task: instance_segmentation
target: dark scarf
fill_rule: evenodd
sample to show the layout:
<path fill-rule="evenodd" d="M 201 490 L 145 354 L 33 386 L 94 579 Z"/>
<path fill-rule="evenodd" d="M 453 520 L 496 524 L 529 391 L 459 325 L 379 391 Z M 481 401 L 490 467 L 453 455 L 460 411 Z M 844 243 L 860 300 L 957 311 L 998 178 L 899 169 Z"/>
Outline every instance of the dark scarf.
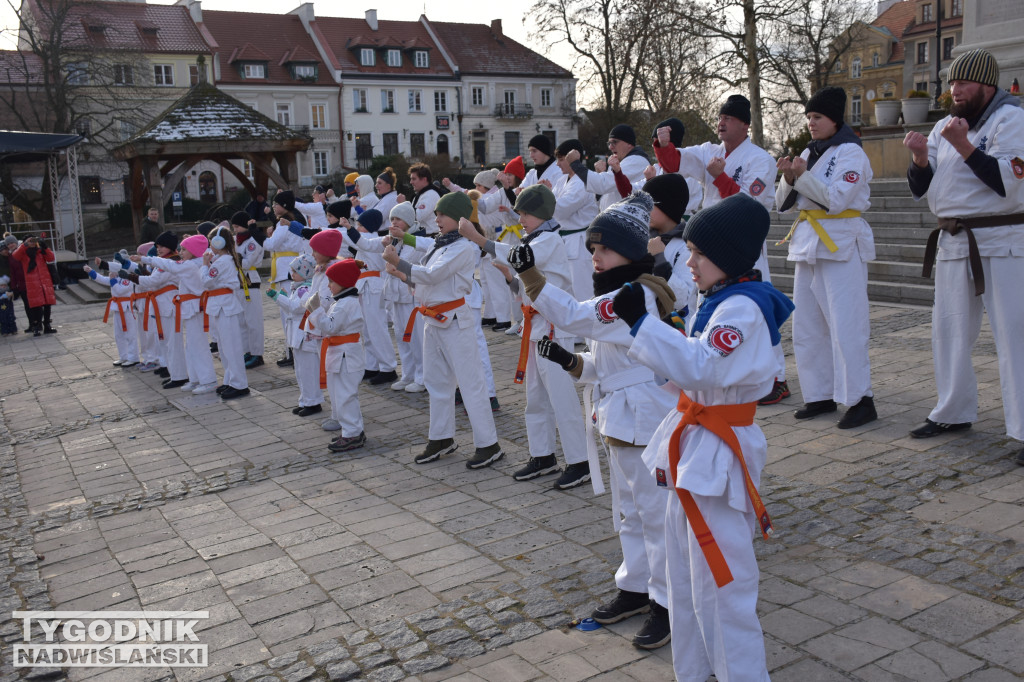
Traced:
<path fill-rule="evenodd" d="M 731 295 L 744 295 L 754 301 L 760 309 L 768 326 L 772 345 L 779 345 L 781 338 L 779 329 L 794 310 L 794 305 L 791 300 L 770 284 L 762 282 L 760 272 L 755 269 L 739 277 L 724 280 L 714 285 L 707 293 L 696 314 L 691 331 L 691 336 L 703 332 L 717 307 Z"/>
<path fill-rule="evenodd" d="M 540 180 L 544 173 L 555 161 L 554 157 L 549 157 L 548 161 L 544 163 L 535 165 L 535 169 L 538 181 Z"/>
<path fill-rule="evenodd" d="M 340 300 L 347 297 L 356 296 L 359 294 L 359 290 L 355 287 L 349 287 L 334 295 L 333 298 L 336 301 Z"/>
<path fill-rule="evenodd" d="M 251 236 L 247 230 L 242 232 L 235 234 L 236 246 L 240 246 Z"/>
<path fill-rule="evenodd" d="M 27 272 L 32 273 L 37 266 L 37 262 L 36 257 L 40 250 L 38 247 L 26 247 L 26 255 L 28 258 Z"/>
<path fill-rule="evenodd" d="M 544 232 L 548 232 L 557 231 L 559 228 L 559 224 L 552 219 L 544 222 L 532 232 L 526 235 L 522 240 L 522 244 L 528 244 Z"/>
<path fill-rule="evenodd" d="M 654 257 L 648 253 L 643 259 L 622 265 L 603 272 L 594 272 L 592 276 L 595 296 L 600 296 L 618 290 L 628 283 L 634 281 L 642 274 L 652 274 L 654 266 Z"/>
<path fill-rule="evenodd" d="M 809 154 L 807 160 L 807 171 L 810 171 L 817 162 L 829 148 L 845 143 L 852 143 L 862 147 L 862 141 L 847 124 L 843 123 L 832 137 L 825 140 L 811 140 L 807 147 Z M 786 211 L 794 205 L 799 194 L 800 193 L 793 188 L 785 198 L 779 211 Z"/>
<path fill-rule="evenodd" d="M 462 238 L 461 234 L 456 229 L 454 231 L 439 235 L 434 241 L 434 247 L 431 249 L 423 260 L 424 265 L 428 262 L 437 251 L 453 243 Z"/>

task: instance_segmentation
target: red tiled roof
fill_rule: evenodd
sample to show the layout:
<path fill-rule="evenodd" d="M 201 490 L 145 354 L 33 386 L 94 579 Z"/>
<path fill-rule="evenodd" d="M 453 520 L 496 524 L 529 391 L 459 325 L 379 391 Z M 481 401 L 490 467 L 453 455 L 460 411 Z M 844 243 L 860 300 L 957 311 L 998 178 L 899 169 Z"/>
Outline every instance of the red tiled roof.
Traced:
<path fill-rule="evenodd" d="M 379 21 L 377 31 L 372 31 L 364 18 L 318 17 L 316 23 L 326 42 L 326 47 L 332 51 L 345 75 L 368 74 L 384 76 L 391 75 L 402 77 L 417 76 L 452 77 L 453 72 L 437 49 L 429 33 L 419 21 Z M 359 62 L 358 47 L 389 48 L 403 49 L 401 67 L 387 66 L 386 55 L 379 51 L 374 66 L 362 66 Z M 410 51 L 415 48 L 429 51 L 429 65 L 425 68 L 415 68 L 414 58 Z"/>
<path fill-rule="evenodd" d="M 335 85 L 332 76 L 318 55 L 316 48 L 297 15 L 274 15 L 255 13 L 204 10 L 202 27 L 215 39 L 221 60 L 220 76 L 217 85 L 250 83 L 267 84 L 297 84 L 288 67 L 288 63 L 296 61 L 318 63 L 317 78 L 313 83 L 319 85 Z M 234 64 L 243 61 L 256 61 L 267 62 L 265 79 L 254 81 L 244 79 Z M 257 43 L 253 42 L 253 36 L 264 36 Z M 300 59 L 293 58 L 294 54 L 302 54 Z"/>
<path fill-rule="evenodd" d="M 913 23 L 904 30 L 903 36 L 926 34 L 934 38 L 936 26 L 936 21 L 932 21 L 924 23 Z M 963 20 L 962 16 L 943 18 L 941 28 L 943 32 L 954 30 L 958 30 L 962 28 Z"/>
<path fill-rule="evenodd" d="M 536 52 L 502 34 L 495 34 L 489 25 L 430 21 L 430 25 L 463 74 L 495 74 L 551 76 L 571 79 L 572 73 Z"/>
<path fill-rule="evenodd" d="M 31 83 L 38 84 L 42 83 L 42 60 L 36 55 L 30 52 L 11 50 L 0 50 L 0 84 L 20 84 Z"/>
<path fill-rule="evenodd" d="M 895 3 L 880 15 L 870 24 L 875 27 L 886 29 L 895 39 L 889 59 L 890 62 L 901 61 L 904 57 L 904 49 L 902 38 L 904 32 L 914 19 L 917 4 L 912 0 L 902 0 Z"/>
<path fill-rule="evenodd" d="M 67 18 L 62 22 L 63 40 L 66 46 L 102 47 L 164 53 L 210 54 L 210 50 L 190 16 L 187 8 L 175 5 L 158 5 L 130 2 L 103 2 L 93 1 L 69 3 Z M 50 11 L 46 0 L 25 0 L 24 5 L 33 15 L 43 31 L 47 30 L 55 12 Z"/>

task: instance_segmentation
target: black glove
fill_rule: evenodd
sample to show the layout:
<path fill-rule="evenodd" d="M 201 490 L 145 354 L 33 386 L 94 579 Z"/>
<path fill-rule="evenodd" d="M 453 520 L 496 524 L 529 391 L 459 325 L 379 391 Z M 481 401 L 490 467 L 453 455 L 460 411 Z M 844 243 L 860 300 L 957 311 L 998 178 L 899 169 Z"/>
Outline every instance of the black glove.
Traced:
<path fill-rule="evenodd" d="M 512 248 L 508 257 L 508 262 L 518 274 L 535 266 L 536 262 L 532 248 L 527 244 L 522 244 Z"/>
<path fill-rule="evenodd" d="M 613 312 L 631 327 L 647 312 L 644 290 L 640 284 L 634 283 L 628 283 L 613 297 Z"/>
<path fill-rule="evenodd" d="M 121 279 L 128 280 L 131 273 L 127 270 L 122 268 L 118 271 L 117 276 Z"/>
<path fill-rule="evenodd" d="M 321 231 L 320 229 L 306 227 L 301 229 L 301 237 L 306 240 L 308 240 Z"/>
<path fill-rule="evenodd" d="M 568 372 L 577 366 L 578 361 L 577 357 L 572 353 L 566 350 L 547 336 L 545 336 L 537 342 L 537 352 L 539 356 L 559 365 Z"/>

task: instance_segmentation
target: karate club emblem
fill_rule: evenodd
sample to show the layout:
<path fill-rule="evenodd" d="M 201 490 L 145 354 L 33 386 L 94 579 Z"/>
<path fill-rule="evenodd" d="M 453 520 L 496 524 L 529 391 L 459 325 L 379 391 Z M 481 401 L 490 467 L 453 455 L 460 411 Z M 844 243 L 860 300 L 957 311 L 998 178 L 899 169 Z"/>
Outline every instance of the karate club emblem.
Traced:
<path fill-rule="evenodd" d="M 749 189 L 751 196 L 757 197 L 762 193 L 766 186 L 764 182 L 759 178 L 751 184 Z"/>
<path fill-rule="evenodd" d="M 858 182 L 860 178 L 860 174 L 854 171 L 847 171 L 843 176 L 843 180 L 847 182 L 852 184 Z"/>
<path fill-rule="evenodd" d="M 602 298 L 595 306 L 596 314 L 597 318 L 601 323 L 606 324 L 613 322 L 616 319 L 618 319 L 613 310 L 613 301 L 609 298 Z"/>
<path fill-rule="evenodd" d="M 711 329 L 708 333 L 708 345 L 722 356 L 727 356 L 732 352 L 742 343 L 743 339 L 742 333 L 736 328 L 731 326 L 719 325 Z"/>
<path fill-rule="evenodd" d="M 1018 179 L 1024 179 L 1024 161 L 1020 157 L 1016 157 L 1011 160 L 1011 165 L 1014 176 Z"/>
<path fill-rule="evenodd" d="M 248 247 L 247 245 L 247 250 L 250 251 L 254 251 L 255 249 L 255 244 L 253 243 L 249 243 Z"/>
<path fill-rule="evenodd" d="M 218 271 L 216 267 L 211 267 L 209 271 L 209 274 L 210 278 L 214 278 L 218 275 Z"/>

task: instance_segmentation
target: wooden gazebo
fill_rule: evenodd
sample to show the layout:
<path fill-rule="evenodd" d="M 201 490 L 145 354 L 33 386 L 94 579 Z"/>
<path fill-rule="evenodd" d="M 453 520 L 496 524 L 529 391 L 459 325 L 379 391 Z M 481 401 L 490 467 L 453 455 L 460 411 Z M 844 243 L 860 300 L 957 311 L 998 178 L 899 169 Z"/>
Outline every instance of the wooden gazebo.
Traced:
<path fill-rule="evenodd" d="M 208 83 L 200 81 L 140 132 L 112 151 L 114 158 L 129 163 L 132 187 L 131 200 L 134 232 L 138 238 L 142 208 L 147 204 L 163 207 L 188 170 L 201 161 L 214 161 L 237 178 L 250 195 L 267 194 L 269 180 L 279 189 L 293 189 L 297 178 L 297 153 L 308 150 L 313 139 L 258 112 Z M 254 179 L 250 181 L 232 160 L 244 160 L 252 163 Z"/>

